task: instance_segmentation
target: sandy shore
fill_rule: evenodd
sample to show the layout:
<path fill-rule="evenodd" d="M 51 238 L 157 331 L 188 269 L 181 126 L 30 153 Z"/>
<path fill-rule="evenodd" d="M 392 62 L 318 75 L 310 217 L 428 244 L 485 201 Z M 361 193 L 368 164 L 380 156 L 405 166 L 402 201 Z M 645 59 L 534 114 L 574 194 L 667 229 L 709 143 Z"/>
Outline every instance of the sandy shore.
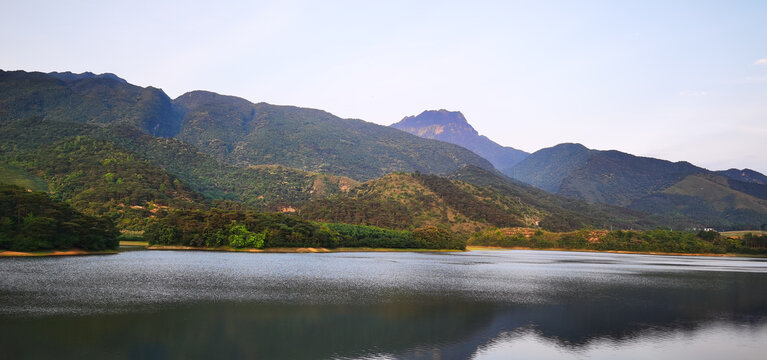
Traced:
<path fill-rule="evenodd" d="M 52 256 L 73 256 L 92 255 L 96 255 L 117 254 L 119 251 L 88 251 L 77 249 L 73 249 L 69 250 L 63 251 L 58 250 L 54 251 L 36 252 L 27 252 L 5 251 L 0 251 L 0 257 L 29 257 Z"/>

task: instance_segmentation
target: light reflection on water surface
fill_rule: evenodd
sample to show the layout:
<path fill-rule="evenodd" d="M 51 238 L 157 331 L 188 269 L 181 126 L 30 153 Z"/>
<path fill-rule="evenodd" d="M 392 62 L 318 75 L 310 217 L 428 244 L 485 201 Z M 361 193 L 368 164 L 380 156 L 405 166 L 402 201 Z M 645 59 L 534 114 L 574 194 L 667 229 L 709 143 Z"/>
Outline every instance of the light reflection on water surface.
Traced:
<path fill-rule="evenodd" d="M 759 259 L 633 255 L 531 251 L 510 251 L 451 253 L 383 253 L 261 254 L 160 251 L 133 251 L 111 256 L 0 259 L 0 346 L 6 354 L 30 358 L 223 358 L 507 358 L 512 354 L 524 358 L 713 358 L 725 350 L 735 358 L 747 358 L 767 350 L 765 324 L 767 305 L 767 262 Z"/>

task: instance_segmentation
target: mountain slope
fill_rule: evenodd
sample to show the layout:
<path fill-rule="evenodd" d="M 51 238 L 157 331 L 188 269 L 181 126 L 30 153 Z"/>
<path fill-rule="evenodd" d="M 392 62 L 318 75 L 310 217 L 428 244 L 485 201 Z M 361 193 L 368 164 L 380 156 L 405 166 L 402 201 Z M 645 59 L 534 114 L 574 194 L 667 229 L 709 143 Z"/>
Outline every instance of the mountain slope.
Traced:
<path fill-rule="evenodd" d="M 151 87 L 143 88 L 132 85 L 112 74 L 95 75 L 88 73 L 83 74 L 61 73 L 46 74 L 35 72 L 14 71 L 8 72 L 0 70 L 0 122 L 36 117 L 45 120 L 93 124 L 125 124 L 135 126 L 151 134 L 158 136 L 174 136 L 178 131 L 181 118 L 181 114 L 172 106 L 170 98 L 161 90 Z"/>
<path fill-rule="evenodd" d="M 249 205 L 259 209 L 272 211 L 293 208 L 312 199 L 343 191 L 357 183 L 347 178 L 314 173 L 278 166 L 241 168 L 221 163 L 190 145 L 175 139 L 153 137 L 131 126 L 99 126 L 30 119 L 0 123 L 0 159 L 34 162 L 40 156 L 46 156 L 44 149 L 59 141 L 80 136 L 85 136 L 106 141 L 137 159 L 147 160 L 153 166 L 161 168 L 188 185 L 193 190 L 210 199 L 230 200 Z"/>
<path fill-rule="evenodd" d="M 733 168 L 728 170 L 717 171 L 718 174 L 722 175 L 734 180 L 743 182 L 760 184 L 763 185 L 767 185 L 767 176 L 753 170 L 749 169 L 738 170 Z"/>
<path fill-rule="evenodd" d="M 577 200 L 560 197 L 526 185 L 516 183 L 496 173 L 472 166 L 468 166 L 446 177 L 430 175 L 397 173 L 364 183 L 344 194 L 310 202 L 299 211 L 302 217 L 315 220 L 379 226 L 402 229 L 431 225 L 447 226 L 454 232 L 471 233 L 491 227 L 540 226 L 545 229 L 557 231 L 569 231 L 585 227 L 648 228 L 663 225 L 684 223 L 684 219 L 675 219 L 652 217 L 645 213 L 602 205 L 593 205 Z"/>
<path fill-rule="evenodd" d="M 425 111 L 416 116 L 409 116 L 390 126 L 424 138 L 434 139 L 462 146 L 490 161 L 498 169 L 505 169 L 511 167 L 528 156 L 526 152 L 509 147 L 504 147 L 481 135 L 469 124 L 462 113 L 448 111 L 443 109 L 436 111 Z"/>
<path fill-rule="evenodd" d="M 52 195 L 56 198 L 65 201 L 79 211 L 92 216 L 105 215 L 109 217 L 122 229 L 141 229 L 149 219 L 168 209 L 199 209 L 206 206 L 204 199 L 185 184 L 162 169 L 138 157 L 134 154 L 119 148 L 113 143 L 88 136 L 78 136 L 65 138 L 33 151 L 18 155 L 15 161 L 16 165 L 38 175 L 46 181 Z"/>
<path fill-rule="evenodd" d="M 489 188 L 501 194 L 518 200 L 547 214 L 538 224 L 543 228 L 554 231 L 567 231 L 586 227 L 627 229 L 634 228 L 652 228 L 660 226 L 690 227 L 694 222 L 682 216 L 670 217 L 651 216 L 648 212 L 639 211 L 603 204 L 592 204 L 581 200 L 555 195 L 529 185 L 493 172 L 470 166 L 468 166 L 450 175 L 449 178 L 464 181 L 475 185 Z"/>
<path fill-rule="evenodd" d="M 48 185 L 43 179 L 30 173 L 19 167 L 0 162 L 0 183 L 5 184 L 18 186 L 33 191 L 42 192 L 46 192 L 49 190 Z"/>
<path fill-rule="evenodd" d="M 556 194 L 584 200 L 593 203 L 601 203 L 631 208 L 665 216 L 688 217 L 697 221 L 699 227 L 714 226 L 723 228 L 742 227 L 758 227 L 767 222 L 767 210 L 760 205 L 767 196 L 767 186 L 758 183 L 735 180 L 685 162 L 671 162 L 663 160 L 636 156 L 616 151 L 604 151 L 590 150 L 578 144 L 561 144 L 551 148 L 539 150 L 506 172 L 515 178 Z M 750 179 L 758 179 L 760 174 L 750 174 Z"/>
<path fill-rule="evenodd" d="M 541 149 L 532 154 L 522 161 L 511 168 L 506 168 L 500 169 L 504 174 L 552 193 L 557 193 L 563 180 L 568 177 L 570 173 L 584 166 L 594 153 L 581 144 L 564 143 L 550 148 Z"/>
<path fill-rule="evenodd" d="M 279 165 L 312 172 L 325 173 L 367 180 L 395 171 L 414 171 L 443 174 L 469 164 L 489 169 L 494 168 L 487 160 L 459 146 L 417 137 L 392 128 L 352 119 L 342 119 L 323 111 L 289 106 L 277 106 L 263 103 L 255 104 L 239 98 L 201 91 L 190 92 L 172 101 L 159 89 L 137 87 L 112 74 L 45 73 L 17 71 L 0 71 L 0 124 L 33 119 L 68 123 L 103 126 L 133 126 L 153 136 L 175 137 L 192 145 L 222 162 L 239 167 L 258 165 Z"/>
<path fill-rule="evenodd" d="M 423 226 L 445 226 L 456 232 L 472 233 L 491 226 L 533 226 L 543 216 L 537 210 L 487 189 L 478 187 L 465 182 L 455 181 L 432 175 L 395 173 L 365 183 L 353 189 L 347 194 L 314 201 L 309 203 L 300 210 L 301 217 L 314 220 L 378 226 L 399 229 L 411 229 Z"/>
<path fill-rule="evenodd" d="M 195 146 L 222 161 L 240 166 L 264 164 L 278 164 L 309 171 L 341 175 L 360 180 L 368 180 L 396 171 L 445 174 L 469 164 L 491 169 L 492 165 L 484 159 L 458 146 L 420 138 L 395 129 L 352 119 L 342 119 L 324 111 L 287 106 L 279 106 L 262 103 L 254 104 L 239 98 L 202 91 L 195 91 L 183 95 L 174 101 L 175 105 L 184 109 L 185 113 L 178 138 Z"/>

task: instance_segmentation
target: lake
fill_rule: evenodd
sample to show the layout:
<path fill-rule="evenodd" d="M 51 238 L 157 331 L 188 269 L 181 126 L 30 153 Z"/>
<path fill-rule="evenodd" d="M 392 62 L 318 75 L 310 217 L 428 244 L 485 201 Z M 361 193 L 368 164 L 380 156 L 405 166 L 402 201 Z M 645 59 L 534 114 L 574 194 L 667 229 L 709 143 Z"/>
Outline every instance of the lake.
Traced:
<path fill-rule="evenodd" d="M 253 358 L 262 359 L 509 359 L 651 358 L 656 359 L 759 359 L 767 352 L 767 261 L 761 259 L 535 251 L 482 251 L 443 253 L 358 253 L 272 254 L 178 251 L 128 251 L 116 255 L 36 258 L 0 258 L 0 358 L 121 359 Z"/>

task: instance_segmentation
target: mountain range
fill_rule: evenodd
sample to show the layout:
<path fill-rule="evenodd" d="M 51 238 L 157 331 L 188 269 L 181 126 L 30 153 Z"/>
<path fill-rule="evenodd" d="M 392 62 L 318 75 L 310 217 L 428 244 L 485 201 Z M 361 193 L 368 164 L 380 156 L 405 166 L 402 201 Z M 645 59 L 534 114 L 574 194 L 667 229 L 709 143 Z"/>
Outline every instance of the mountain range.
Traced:
<path fill-rule="evenodd" d="M 391 128 L 353 119 L 342 119 L 323 111 L 262 103 L 254 104 L 240 98 L 201 91 L 193 91 L 172 100 L 161 90 L 152 87 L 140 88 L 112 74 L 30 73 L 19 71 L 1 71 L 0 76 L 0 118 L 4 121 L 36 118 L 44 120 L 102 125 L 127 125 L 136 127 L 152 135 L 179 139 L 225 163 L 241 166 L 276 164 L 303 170 L 350 177 L 359 180 L 369 180 L 396 171 L 446 174 L 466 165 L 474 165 L 489 169 L 494 167 L 487 160 L 459 146 L 421 138 Z"/>
<path fill-rule="evenodd" d="M 602 151 L 589 149 L 579 144 L 562 144 L 537 151 L 507 171 L 510 176 L 555 194 L 584 200 L 591 203 L 602 203 L 669 216 L 682 216 L 692 218 L 704 227 L 735 228 L 767 224 L 767 187 L 761 182 L 765 176 L 751 170 L 730 170 L 722 172 L 715 172 L 684 162 L 673 162 L 657 159 L 637 156 L 617 151 Z"/>
<path fill-rule="evenodd" d="M 749 227 L 763 227 L 767 222 L 767 176 L 749 169 L 731 169 L 724 171 L 712 171 L 684 162 L 673 163 L 665 160 L 637 156 L 617 151 L 601 151 L 589 149 L 581 144 L 564 143 L 528 154 L 512 148 L 501 146 L 478 134 L 461 113 L 441 110 L 424 112 L 416 116 L 409 116 L 391 126 L 427 138 L 432 138 L 463 146 L 490 160 L 497 168 L 510 177 L 557 195 L 578 199 L 594 204 L 607 204 L 674 218 L 687 218 L 700 227 L 734 228 Z"/>
<path fill-rule="evenodd" d="M 0 70 L 0 181 L 46 191 L 88 215 L 108 215 L 123 229 L 140 230 L 149 222 L 175 210 L 246 207 L 264 211 L 288 212 L 312 220 L 353 223 L 403 229 L 435 224 L 464 234 L 493 227 L 524 226 L 556 230 L 573 230 L 584 226 L 629 228 L 718 226 L 724 228 L 758 227 L 767 222 L 767 177 L 749 169 L 713 172 L 685 163 L 673 163 L 612 151 L 591 150 L 577 144 L 563 144 L 530 154 L 508 147 L 503 147 L 478 134 L 460 112 L 428 111 L 388 127 L 353 119 L 342 119 L 321 110 L 258 103 L 205 91 L 193 91 L 171 100 L 161 89 L 135 86 L 112 74 L 43 73 Z"/>

